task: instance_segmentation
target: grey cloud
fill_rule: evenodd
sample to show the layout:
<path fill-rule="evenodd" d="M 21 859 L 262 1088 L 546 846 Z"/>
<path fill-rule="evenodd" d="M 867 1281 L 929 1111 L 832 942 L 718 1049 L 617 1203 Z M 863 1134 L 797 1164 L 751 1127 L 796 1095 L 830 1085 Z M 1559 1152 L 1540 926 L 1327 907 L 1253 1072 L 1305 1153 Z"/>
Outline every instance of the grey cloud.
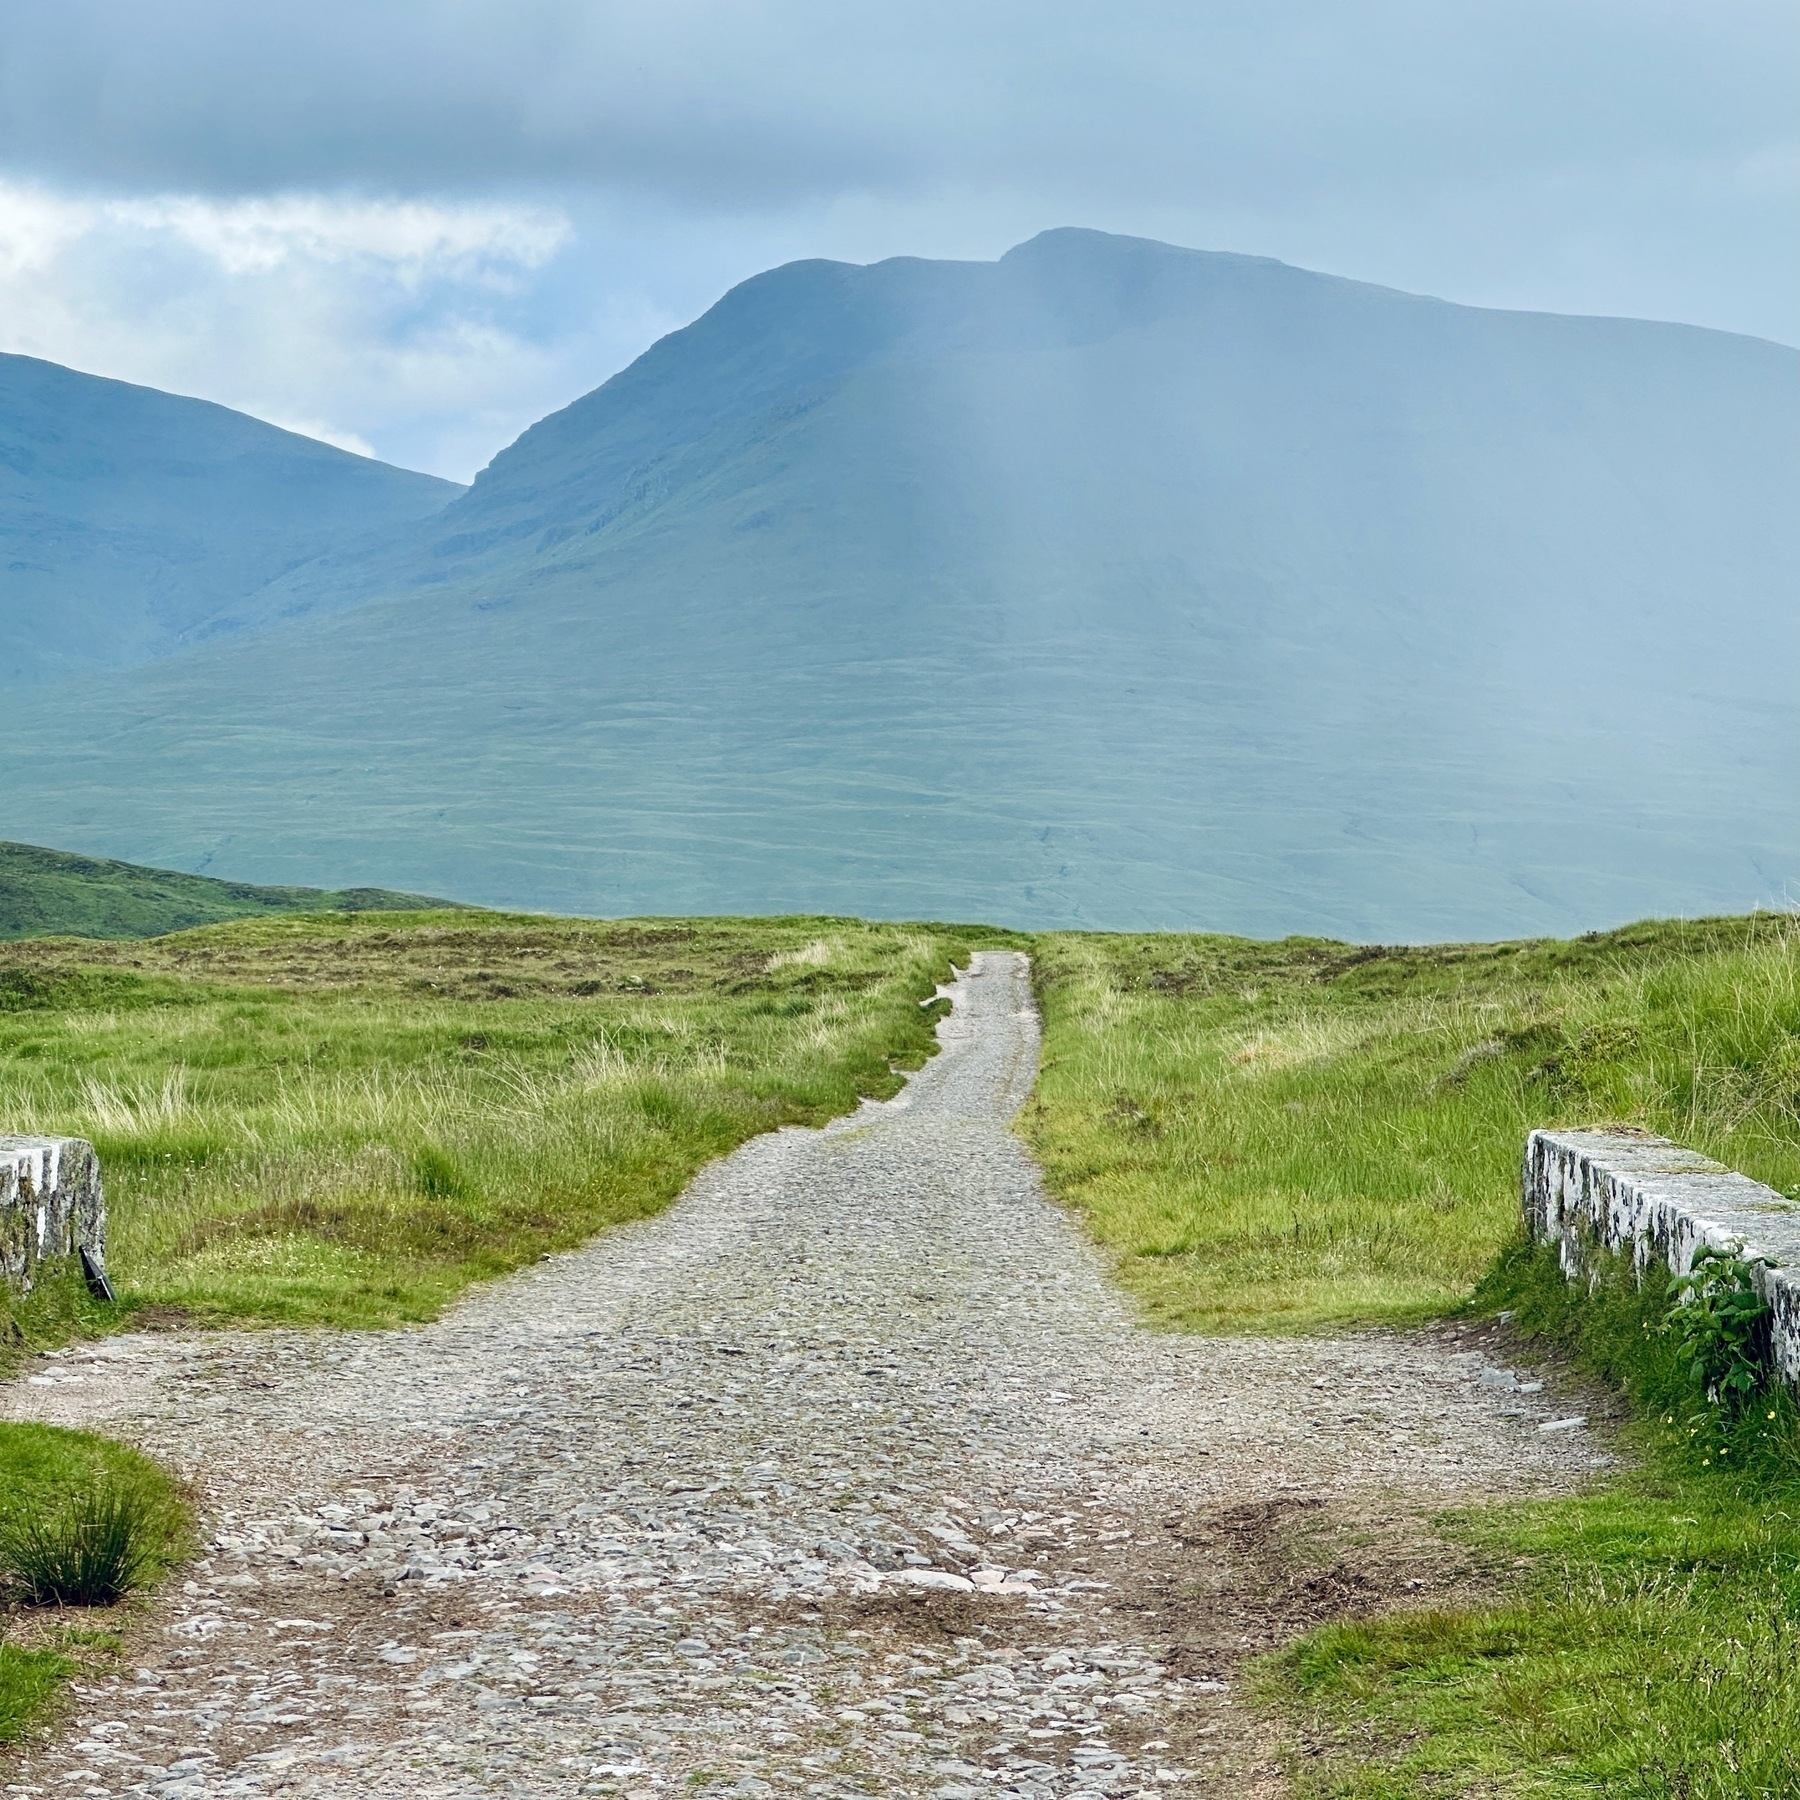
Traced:
<path fill-rule="evenodd" d="M 1610 0 L 1244 0 L 1102 6 L 1058 0 L 844 6 L 843 0 L 666 0 L 629 5 L 553 0 L 282 0 L 249 8 L 237 0 L 64 0 L 55 8 L 14 9 L 0 53 L 0 163 L 56 182 L 228 192 L 341 185 L 444 191 L 503 184 L 594 184 L 698 208 L 780 207 L 839 193 L 904 192 L 946 183 L 1048 185 L 1070 194 L 1182 200 L 1229 189 L 1236 198 L 1439 184 L 1505 170 L 1511 180 L 1675 158 L 1728 168 L 1795 137 L 1790 85 L 1797 32 L 1788 5 L 1745 0 L 1726 8 Z"/>

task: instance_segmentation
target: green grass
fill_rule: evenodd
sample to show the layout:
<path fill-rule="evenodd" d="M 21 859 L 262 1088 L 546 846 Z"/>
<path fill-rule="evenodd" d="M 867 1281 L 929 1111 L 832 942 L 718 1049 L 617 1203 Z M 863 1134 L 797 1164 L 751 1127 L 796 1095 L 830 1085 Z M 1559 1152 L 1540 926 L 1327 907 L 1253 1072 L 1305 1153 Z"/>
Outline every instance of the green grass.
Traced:
<path fill-rule="evenodd" d="M 595 922 L 461 912 L 319 915 L 241 921 L 136 944 L 23 942 L 0 951 L 0 1114 L 14 1130 L 82 1134 L 99 1147 L 109 1207 L 109 1266 L 120 1301 L 112 1313 L 71 1297 L 57 1318 L 97 1325 L 150 1308 L 178 1308 L 202 1321 L 248 1318 L 362 1327 L 430 1317 L 465 1286 L 665 1206 L 701 1165 L 762 1130 L 834 1117 L 865 1095 L 888 1096 L 931 1051 L 933 1012 L 920 1006 L 970 940 L 954 930 L 822 919 Z"/>
<path fill-rule="evenodd" d="M 1038 978 L 1046 1025 L 1044 1073 L 1023 1127 L 1055 1193 L 1078 1211 L 1150 1316 L 1186 1329 L 1268 1332 L 1419 1319 L 1460 1304 L 1515 1228 L 1521 1144 L 1532 1126 L 1628 1120 L 1667 1133 L 1785 1191 L 1800 1192 L 1800 927 L 1783 915 L 1644 925 L 1573 941 L 1380 950 L 1298 939 L 1273 944 L 1221 937 L 1057 935 L 1038 940 Z"/>
<path fill-rule="evenodd" d="M 393 911 L 446 906 L 448 902 L 367 887 L 336 891 L 303 888 L 256 886 L 0 841 L 0 940 L 62 935 L 104 939 L 143 938 L 236 918 L 315 911 Z"/>
<path fill-rule="evenodd" d="M 1409 1800 L 1478 1794 L 1547 1800 L 1606 1795 L 1644 1800 L 1789 1800 L 1800 1788 L 1800 1694 L 1792 1670 L 1800 1645 L 1792 1593 L 1768 1593 L 1697 1570 L 1675 1527 L 1655 1537 L 1654 1522 L 1684 1497 L 1672 1493 L 1636 1506 L 1615 1497 L 1591 1529 L 1629 1534 L 1640 1547 L 1631 1566 L 1612 1571 L 1587 1563 L 1508 1605 L 1478 1612 L 1416 1614 L 1326 1628 L 1287 1659 L 1293 1682 L 1305 1701 L 1311 1742 L 1295 1787 L 1308 1800 Z M 1740 1558 L 1758 1535 L 1741 1517 L 1707 1534 Z M 1793 1556 L 1791 1539 L 1781 1546 L 1784 1568 Z"/>
<path fill-rule="evenodd" d="M 127 1447 L 86 1433 L 40 1424 L 0 1422 L 0 1540 L 8 1537 L 23 1521 L 66 1519 L 91 1494 L 104 1493 L 129 1510 L 139 1526 L 140 1580 L 149 1581 L 188 1550 L 192 1522 L 185 1497 L 171 1476 L 152 1460 Z M 11 1641 L 13 1627 L 23 1615 L 21 1592 L 10 1583 L 0 1589 L 0 1744 L 12 1740 L 52 1701 L 61 1683 L 82 1665 L 118 1649 L 117 1629 L 71 1624 L 58 1616 L 36 1621 L 29 1645 Z"/>
<path fill-rule="evenodd" d="M 61 1683 L 75 1672 L 76 1662 L 56 1649 L 24 1648 L 0 1640 L 0 1745 L 14 1740 L 53 1699 Z"/>
<path fill-rule="evenodd" d="M 186 1530 L 186 1507 L 177 1483 L 159 1464 L 131 1448 L 85 1432 L 36 1423 L 0 1422 L 0 1528 L 26 1516 L 44 1516 L 58 1511 L 70 1496 L 102 1486 L 139 1495 L 157 1521 L 153 1557 L 165 1562 L 182 1551 Z"/>

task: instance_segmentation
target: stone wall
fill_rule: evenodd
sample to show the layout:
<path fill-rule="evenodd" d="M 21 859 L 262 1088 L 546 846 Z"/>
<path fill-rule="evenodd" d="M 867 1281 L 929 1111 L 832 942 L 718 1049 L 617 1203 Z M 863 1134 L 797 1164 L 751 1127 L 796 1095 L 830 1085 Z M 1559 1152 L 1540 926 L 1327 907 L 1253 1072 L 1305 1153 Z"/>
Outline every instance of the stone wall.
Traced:
<path fill-rule="evenodd" d="M 20 1298 L 34 1286 L 40 1267 L 47 1259 L 78 1258 L 91 1288 L 105 1288 L 105 1212 L 98 1157 L 85 1139 L 0 1136 L 0 1270 L 11 1293 Z"/>
<path fill-rule="evenodd" d="M 1564 1270 L 1573 1280 L 1590 1270 L 1596 1249 L 1631 1253 L 1639 1269 L 1658 1257 L 1675 1273 L 1685 1273 L 1703 1243 L 1748 1257 L 1762 1256 L 1775 1266 L 1758 1271 L 1758 1283 L 1773 1312 L 1772 1356 L 1777 1372 L 1789 1383 L 1800 1385 L 1800 1208 L 1778 1193 L 1695 1152 L 1645 1132 L 1534 1131 L 1529 1137 L 1524 1165 L 1522 1201 L 1527 1228 L 1535 1241 L 1557 1243 Z"/>

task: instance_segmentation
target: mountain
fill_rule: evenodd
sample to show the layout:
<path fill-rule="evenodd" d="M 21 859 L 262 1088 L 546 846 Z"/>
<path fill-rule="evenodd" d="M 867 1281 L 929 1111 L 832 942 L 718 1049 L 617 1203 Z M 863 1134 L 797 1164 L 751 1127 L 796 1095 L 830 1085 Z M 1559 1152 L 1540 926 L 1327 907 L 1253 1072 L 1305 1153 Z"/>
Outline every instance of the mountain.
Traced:
<path fill-rule="evenodd" d="M 330 891 L 308 888 L 254 886 L 114 861 L 93 859 L 21 843 L 0 842 L 0 940 L 53 936 L 70 936 L 106 939 L 148 937 L 219 921 L 282 913 L 311 912 L 410 911 L 453 907 L 456 903 L 371 888 Z"/>
<path fill-rule="evenodd" d="M 750 280 L 594 393 L 530 429 L 442 511 L 291 570 L 258 592 L 243 635 L 83 689 L 81 730 L 49 733 L 22 715 L 0 726 L 0 828 L 186 865 L 213 855 L 265 880 L 351 863 L 486 902 L 599 912 L 813 910 L 1396 939 L 1566 932 L 1651 913 L 1737 910 L 1779 899 L 1797 878 L 1800 354 L 1770 343 L 1682 326 L 1471 309 L 1243 257 L 1060 230 L 987 263 L 793 264 Z"/>
<path fill-rule="evenodd" d="M 0 355 L 0 687 L 44 682 L 98 668 L 132 665 L 260 619 L 247 597 L 328 547 L 435 512 L 463 490 L 458 485 L 372 461 L 212 404 L 93 376 L 24 356 Z"/>

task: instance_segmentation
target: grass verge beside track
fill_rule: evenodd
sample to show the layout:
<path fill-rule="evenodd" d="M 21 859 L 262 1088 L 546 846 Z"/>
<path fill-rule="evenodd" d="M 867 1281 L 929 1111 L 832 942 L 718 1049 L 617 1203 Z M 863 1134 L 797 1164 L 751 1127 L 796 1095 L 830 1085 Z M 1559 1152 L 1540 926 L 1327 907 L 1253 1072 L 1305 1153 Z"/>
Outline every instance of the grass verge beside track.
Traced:
<path fill-rule="evenodd" d="M 88 1433 L 32 1423 L 0 1422 L 0 1536 L 14 1519 L 26 1516 L 54 1519 L 99 1484 L 125 1498 L 141 1528 L 144 1578 L 153 1580 L 162 1568 L 186 1552 L 191 1524 L 187 1501 L 173 1479 L 159 1464 L 129 1448 Z M 63 1681 L 84 1665 L 100 1666 L 119 1652 L 123 1636 L 117 1615 L 103 1609 L 71 1611 L 23 1607 L 11 1585 L 0 1585 L 0 1745 L 15 1739 L 52 1699 Z"/>
<path fill-rule="evenodd" d="M 824 1122 L 866 1095 L 887 1096 L 932 1052 L 935 1011 L 920 1005 L 967 951 L 967 935 L 945 928 L 828 919 L 588 921 L 470 913 L 321 915 L 241 921 L 136 943 L 21 942 L 0 948 L 0 1115 L 9 1130 L 89 1136 L 100 1149 L 110 1215 L 109 1258 L 123 1314 L 174 1310 L 203 1322 L 251 1318 L 362 1327 L 428 1317 L 466 1286 L 665 1206 L 701 1165 L 774 1125 Z"/>
<path fill-rule="evenodd" d="M 1411 1612 L 1325 1627 L 1269 1661 L 1261 1673 L 1263 1697 L 1287 1713 L 1297 1729 L 1296 1790 L 1308 1800 L 1426 1800 L 1478 1794 L 1537 1800 L 1789 1800 L 1800 1791 L 1800 1416 L 1787 1394 L 1764 1394 L 1733 1419 L 1694 1395 L 1661 1328 L 1669 1299 L 1666 1279 L 1640 1286 L 1619 1267 L 1589 1301 L 1574 1300 L 1551 1253 L 1518 1246 L 1505 1255 L 1478 1296 L 1484 1307 L 1507 1301 L 1525 1330 L 1557 1343 L 1580 1364 L 1624 1388 L 1640 1420 L 1626 1435 L 1642 1459 L 1634 1472 L 1574 1499 L 1457 1514 L 1439 1523 L 1490 1568 L 1509 1571 L 1490 1605 Z"/>
<path fill-rule="evenodd" d="M 1745 919 L 1642 924 L 1573 941 L 1399 948 L 1167 935 L 1057 934 L 1038 940 L 1037 976 L 1046 1024 L 1043 1076 L 1023 1127 L 1056 1195 L 1077 1210 L 1151 1316 L 1190 1330 L 1271 1332 L 1419 1319 L 1459 1305 L 1516 1228 L 1518 1167 L 1526 1131 L 1542 1124 L 1629 1121 L 1669 1134 L 1791 1194 L 1800 1195 L 1800 922 L 1780 914 Z"/>

